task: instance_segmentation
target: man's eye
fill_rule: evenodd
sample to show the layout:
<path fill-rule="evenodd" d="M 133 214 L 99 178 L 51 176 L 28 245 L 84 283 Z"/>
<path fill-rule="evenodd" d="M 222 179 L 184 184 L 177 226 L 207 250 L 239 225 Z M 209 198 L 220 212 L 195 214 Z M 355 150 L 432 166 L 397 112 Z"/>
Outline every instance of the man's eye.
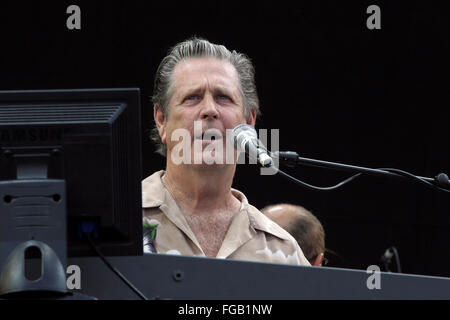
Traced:
<path fill-rule="evenodd" d="M 218 98 L 220 100 L 224 100 L 231 101 L 231 98 L 229 96 L 225 95 L 219 95 Z"/>
<path fill-rule="evenodd" d="M 198 95 L 190 95 L 186 97 L 185 100 L 186 101 L 194 101 L 200 99 L 200 96 Z"/>

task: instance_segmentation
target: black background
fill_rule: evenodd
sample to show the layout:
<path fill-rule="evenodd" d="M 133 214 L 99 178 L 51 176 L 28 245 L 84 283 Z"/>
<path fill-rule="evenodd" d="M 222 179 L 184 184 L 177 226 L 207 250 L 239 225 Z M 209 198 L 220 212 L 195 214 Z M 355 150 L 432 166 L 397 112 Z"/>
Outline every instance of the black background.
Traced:
<path fill-rule="evenodd" d="M 1 1 L 0 9 L 0 90 L 78 88 L 139 87 L 142 93 L 143 157 L 143 178 L 164 167 L 164 159 L 156 154 L 147 134 L 152 125 L 152 108 L 148 97 L 152 94 L 153 76 L 160 61 L 174 44 L 195 34 L 249 55 L 256 67 L 256 77 L 262 112 L 257 128 L 280 128 L 280 150 L 296 150 L 300 156 L 375 168 L 390 167 L 402 169 L 423 176 L 432 177 L 440 172 L 450 173 L 449 122 L 450 6 L 448 1 L 316 1 L 275 2 L 211 1 L 204 2 L 140 1 Z M 322 193 L 305 190 L 277 176 L 260 176 L 257 167 L 239 166 L 233 187 L 244 191 L 251 203 L 260 208 L 271 203 L 288 202 L 299 204 L 313 211 L 323 223 L 326 233 L 326 246 L 341 256 L 331 261 L 335 266 L 364 269 L 373 264 L 380 264 L 379 258 L 388 247 L 395 246 L 399 253 L 403 272 L 450 277 L 450 195 L 407 182 L 382 178 L 362 177 L 337 191 Z M 307 182 L 322 186 L 335 184 L 350 175 L 323 169 L 301 167 L 289 172 Z M 73 31 L 66 29 L 66 8 L 72 3 L 81 7 L 82 30 Z M 380 5 L 382 30 L 368 30 L 366 8 L 372 4 Z"/>

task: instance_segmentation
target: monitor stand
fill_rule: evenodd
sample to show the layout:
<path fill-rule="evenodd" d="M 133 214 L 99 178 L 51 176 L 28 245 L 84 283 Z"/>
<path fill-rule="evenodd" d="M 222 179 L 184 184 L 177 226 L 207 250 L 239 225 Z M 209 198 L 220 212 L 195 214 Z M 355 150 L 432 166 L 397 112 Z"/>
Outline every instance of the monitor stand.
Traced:
<path fill-rule="evenodd" d="M 67 246 L 66 233 L 66 205 L 65 180 L 37 179 L 16 179 L 18 180 L 0 181 L 0 296 L 8 298 L 24 298 L 62 296 L 67 294 L 66 275 Z"/>

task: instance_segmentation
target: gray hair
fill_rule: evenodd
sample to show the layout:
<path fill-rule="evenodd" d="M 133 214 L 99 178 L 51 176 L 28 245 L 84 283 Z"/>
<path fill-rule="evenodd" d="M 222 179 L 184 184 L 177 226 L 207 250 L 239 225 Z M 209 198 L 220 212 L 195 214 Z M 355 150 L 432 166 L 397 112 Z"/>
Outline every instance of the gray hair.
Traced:
<path fill-rule="evenodd" d="M 230 51 L 224 46 L 211 43 L 204 39 L 194 37 L 177 44 L 170 50 L 168 55 L 163 59 L 158 68 L 155 77 L 152 101 L 154 107 L 161 108 L 166 120 L 169 114 L 169 102 L 174 89 L 173 74 L 176 66 L 180 61 L 192 58 L 206 57 L 210 57 L 230 62 L 235 68 L 237 72 L 244 106 L 244 114 L 247 119 L 253 109 L 256 111 L 256 116 L 260 115 L 259 104 L 255 81 L 255 72 L 251 61 L 246 55 L 234 51 Z M 166 146 L 162 141 L 156 126 L 152 130 L 150 137 L 157 146 L 157 153 L 166 156 L 167 150 Z"/>

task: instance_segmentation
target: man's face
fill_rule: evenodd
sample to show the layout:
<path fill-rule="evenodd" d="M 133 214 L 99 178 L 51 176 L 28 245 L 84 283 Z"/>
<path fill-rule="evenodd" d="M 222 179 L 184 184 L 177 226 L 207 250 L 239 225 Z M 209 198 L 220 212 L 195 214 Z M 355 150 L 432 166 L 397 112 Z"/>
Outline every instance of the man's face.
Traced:
<path fill-rule="evenodd" d="M 206 162 L 208 157 L 215 156 L 217 151 L 222 150 L 224 155 L 227 147 L 226 129 L 230 130 L 239 124 L 246 123 L 254 126 L 255 120 L 255 112 L 253 112 L 247 120 L 244 115 L 243 100 L 239 87 L 238 75 L 234 67 L 229 62 L 213 58 L 196 58 L 183 61 L 176 66 L 173 76 L 173 90 L 169 105 L 169 114 L 158 127 L 162 140 L 167 146 L 167 156 L 170 157 L 173 150 L 180 142 L 179 138 L 170 139 L 177 136 L 177 129 L 185 129 L 185 132 L 189 132 L 189 141 L 191 148 L 191 158 L 193 163 L 195 157 L 200 157 L 202 163 Z M 195 122 L 197 130 L 193 130 Z M 225 164 L 225 156 L 221 156 Z M 212 150 L 212 152 L 205 152 L 205 150 Z M 157 116 L 155 112 L 155 118 L 158 122 Z M 179 148 L 174 151 L 179 153 Z"/>

